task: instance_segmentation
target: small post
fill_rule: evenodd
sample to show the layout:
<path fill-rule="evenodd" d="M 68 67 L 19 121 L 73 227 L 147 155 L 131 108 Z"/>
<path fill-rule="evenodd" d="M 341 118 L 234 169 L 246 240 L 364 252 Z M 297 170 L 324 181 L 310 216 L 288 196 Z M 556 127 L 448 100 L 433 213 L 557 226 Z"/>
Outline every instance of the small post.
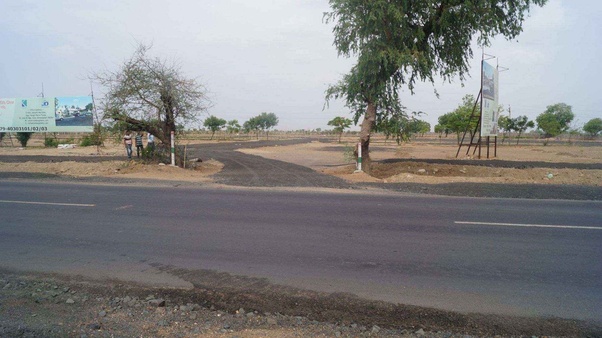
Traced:
<path fill-rule="evenodd" d="M 357 173 L 362 172 L 362 148 L 361 143 L 362 142 L 358 143 L 358 154 L 356 170 L 355 172 Z"/>
<path fill-rule="evenodd" d="M 174 166 L 175 166 L 175 132 L 173 131 L 171 131 L 171 165 Z"/>

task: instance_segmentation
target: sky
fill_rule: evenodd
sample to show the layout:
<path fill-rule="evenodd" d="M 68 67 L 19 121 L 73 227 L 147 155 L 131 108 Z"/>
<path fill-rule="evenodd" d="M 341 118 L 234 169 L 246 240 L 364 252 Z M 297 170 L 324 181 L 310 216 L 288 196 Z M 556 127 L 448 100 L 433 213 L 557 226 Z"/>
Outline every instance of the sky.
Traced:
<path fill-rule="evenodd" d="M 354 60 L 339 57 L 333 43 L 332 25 L 323 23 L 323 13 L 329 11 L 328 0 L 130 0 L 126 1 L 52 0 L 1 0 L 0 5 L 0 98 L 36 97 L 43 92 L 46 97 L 90 95 L 89 73 L 115 69 L 130 57 L 139 43 L 152 44 L 151 55 L 180 64 L 184 76 L 196 79 L 207 87 L 213 105 L 207 113 L 229 120 L 236 119 L 241 123 L 263 112 L 274 112 L 279 118 L 278 130 L 328 128 L 327 122 L 337 116 L 351 117 L 350 110 L 341 102 L 333 102 L 325 109 L 324 93 L 329 85 L 337 82 L 353 65 Z M 574 124 L 577 128 L 594 117 L 602 118 L 602 73 L 598 60 L 602 53 L 602 0 L 549 0 L 545 7 L 533 7 L 523 26 L 523 33 L 511 42 L 497 37 L 484 53 L 498 57 L 488 61 L 510 70 L 500 73 L 499 88 L 500 104 L 511 108 L 512 116 L 526 115 L 533 120 L 550 105 L 561 102 L 571 105 L 576 116 Z M 454 110 L 466 94 L 479 94 L 481 50 L 474 44 L 470 78 L 464 81 L 420 83 L 413 94 L 406 90 L 401 93 L 402 104 L 410 111 L 424 111 L 422 118 L 434 126 L 439 116 Z M 94 97 L 103 97 L 103 88 L 93 84 Z"/>

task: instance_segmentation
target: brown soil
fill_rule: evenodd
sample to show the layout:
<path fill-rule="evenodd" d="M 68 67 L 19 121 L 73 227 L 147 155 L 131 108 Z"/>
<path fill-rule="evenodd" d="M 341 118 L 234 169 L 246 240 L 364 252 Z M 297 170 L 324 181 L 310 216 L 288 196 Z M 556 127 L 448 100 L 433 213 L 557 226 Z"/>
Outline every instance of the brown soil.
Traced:
<path fill-rule="evenodd" d="M 602 186 L 602 169 L 578 169 L 530 167 L 529 162 L 570 163 L 600 163 L 602 158 L 602 146 L 570 146 L 564 145 L 540 146 L 521 146 L 507 145 L 498 147 L 497 158 L 487 161 L 485 165 L 470 165 L 462 163 L 455 158 L 457 147 L 453 145 L 443 145 L 420 143 L 411 143 L 398 146 L 390 143 L 373 142 L 371 156 L 374 162 L 371 176 L 364 173 L 354 173 L 355 167 L 349 155 L 352 149 L 350 144 L 326 143 L 316 141 L 311 143 L 285 146 L 240 149 L 241 152 L 306 166 L 323 173 L 340 177 L 352 182 L 372 182 L 395 183 L 407 182 L 432 184 L 462 182 L 529 184 L 568 184 L 594 186 Z M 72 149 L 45 148 L 38 146 L 24 148 L 12 147 L 0 147 L 0 172 L 20 172 L 43 173 L 79 177 L 93 176 L 134 178 L 183 181 L 210 182 L 211 176 L 223 169 L 223 164 L 211 159 L 206 159 L 194 171 L 174 167 L 145 163 L 135 160 L 127 162 L 122 145 L 110 144 L 106 147 L 76 147 Z M 71 161 L 41 163 L 37 162 L 2 163 L 2 155 L 60 156 L 84 158 L 123 157 L 123 160 L 110 160 L 97 162 Z M 520 161 L 519 168 L 506 168 L 496 166 L 497 160 Z M 420 160 L 450 160 L 451 164 L 421 162 Z M 395 163 L 380 161 L 398 159 Z M 460 160 L 472 160 L 469 156 Z"/>
<path fill-rule="evenodd" d="M 214 160 L 209 160 L 196 164 L 195 170 L 187 170 L 177 167 L 152 163 L 146 163 L 134 157 L 133 161 L 128 161 L 122 145 L 109 144 L 105 147 L 75 147 L 71 149 L 66 149 L 35 147 L 20 148 L 14 147 L 0 147 L 0 172 L 19 172 L 42 173 L 76 177 L 89 177 L 93 176 L 106 177 L 138 178 L 145 179 L 182 181 L 211 182 L 210 176 L 218 172 L 223 168 L 222 164 Z M 29 161 L 17 163 L 10 163 L 2 162 L 2 155 L 61 157 L 70 157 L 79 161 L 50 161 L 41 163 Z M 89 162 L 81 161 L 82 158 L 97 159 L 107 158 L 107 161 L 94 161 Z M 123 157 L 123 160 L 113 159 L 117 157 Z"/>
<path fill-rule="evenodd" d="M 350 146 L 338 144 L 327 145 L 317 142 L 300 145 L 239 150 L 247 153 L 308 166 L 318 171 L 340 177 L 352 182 L 376 182 L 391 183 L 408 182 L 432 184 L 462 182 L 532 184 L 569 184 L 593 186 L 602 186 L 602 169 L 554 169 L 556 163 L 599 163 L 602 158 L 602 147 L 554 146 L 501 146 L 498 150 L 498 157 L 489 161 L 481 160 L 487 165 L 468 165 L 462 163 L 455 158 L 457 147 L 453 145 L 413 144 L 393 145 L 374 145 L 371 155 L 374 162 L 371 176 L 363 173 L 354 173 L 356 167 L 345 158 L 345 152 L 349 152 Z M 495 166 L 498 160 L 516 161 L 519 168 L 506 168 Z M 529 166 L 529 162 L 547 162 L 551 164 L 549 168 L 534 168 Z M 450 164 L 421 162 L 420 160 L 449 160 Z M 386 159 L 400 159 L 394 163 L 378 162 Z M 473 160 L 469 156 L 462 160 Z"/>

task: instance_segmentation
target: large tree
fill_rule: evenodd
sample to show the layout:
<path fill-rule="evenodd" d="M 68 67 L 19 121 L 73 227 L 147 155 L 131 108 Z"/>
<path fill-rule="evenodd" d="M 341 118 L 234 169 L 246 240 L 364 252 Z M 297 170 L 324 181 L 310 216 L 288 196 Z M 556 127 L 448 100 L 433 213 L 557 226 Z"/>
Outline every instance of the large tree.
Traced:
<path fill-rule="evenodd" d="M 183 75 L 181 69 L 177 64 L 149 56 L 150 47 L 141 43 L 131 57 L 127 60 L 116 70 L 108 70 L 91 75 L 94 79 L 106 88 L 106 94 L 102 103 L 105 118 L 114 120 L 122 124 L 128 129 L 136 131 L 144 131 L 152 134 L 165 145 L 170 145 L 170 133 L 176 131 L 176 125 L 184 125 L 190 122 L 197 122 L 201 114 L 205 112 L 210 105 L 206 88 L 195 79 L 189 78 Z"/>
<path fill-rule="evenodd" d="M 471 43 L 475 35 L 480 46 L 488 46 L 491 38 L 500 34 L 509 39 L 516 37 L 522 30 L 522 24 L 532 4 L 543 5 L 547 0 L 334 0 L 329 0 L 332 11 L 325 14 L 326 22 L 334 22 L 334 44 L 340 55 L 347 57 L 357 56 L 357 62 L 342 80 L 328 89 L 326 93 L 327 102 L 331 99 L 343 98 L 352 110 L 356 122 L 363 117 L 360 138 L 365 168 L 370 169 L 369 147 L 371 134 L 378 116 L 402 112 L 399 96 L 399 90 L 406 86 L 412 93 L 416 81 L 428 81 L 433 83 L 437 77 L 449 82 L 456 76 L 463 81 L 469 69 L 469 61 L 473 55 Z"/>
<path fill-rule="evenodd" d="M 594 118 L 590 120 L 583 126 L 583 131 L 584 131 L 589 134 L 589 136 L 593 138 L 597 136 L 601 131 L 602 133 L 602 119 L 600 118 Z"/>
<path fill-rule="evenodd" d="M 571 106 L 564 103 L 559 103 L 548 106 L 544 112 L 537 116 L 536 120 L 538 129 L 543 133 L 545 138 L 557 136 L 569 130 L 571 121 L 574 119 L 574 114 Z"/>
<path fill-rule="evenodd" d="M 477 126 L 478 119 L 470 119 L 473 112 L 475 99 L 473 95 L 468 94 L 463 97 L 462 102 L 454 111 L 445 114 L 439 117 L 438 120 L 439 124 L 444 128 L 446 135 L 451 132 L 456 133 L 458 145 L 460 143 L 462 132 L 469 131 L 471 139 Z"/>

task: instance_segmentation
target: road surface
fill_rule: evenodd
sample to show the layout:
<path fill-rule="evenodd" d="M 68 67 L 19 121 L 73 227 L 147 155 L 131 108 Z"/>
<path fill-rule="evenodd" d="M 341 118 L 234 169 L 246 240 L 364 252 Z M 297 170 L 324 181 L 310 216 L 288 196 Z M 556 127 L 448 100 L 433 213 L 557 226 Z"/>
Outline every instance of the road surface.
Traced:
<path fill-rule="evenodd" d="M 0 184 L 0 268 L 85 275 L 92 277 L 187 285 L 183 276 L 161 274 L 155 267 L 164 266 L 191 271 L 212 270 L 245 276 L 267 278 L 269 282 L 319 291 L 353 293 L 362 297 L 457 311 L 522 315 L 555 316 L 595 321 L 602 317 L 602 202 L 596 201 L 485 199 L 400 195 L 364 192 L 338 193 L 333 192 L 241 190 L 175 187 L 171 188 L 64 184 L 2 180 Z"/>

